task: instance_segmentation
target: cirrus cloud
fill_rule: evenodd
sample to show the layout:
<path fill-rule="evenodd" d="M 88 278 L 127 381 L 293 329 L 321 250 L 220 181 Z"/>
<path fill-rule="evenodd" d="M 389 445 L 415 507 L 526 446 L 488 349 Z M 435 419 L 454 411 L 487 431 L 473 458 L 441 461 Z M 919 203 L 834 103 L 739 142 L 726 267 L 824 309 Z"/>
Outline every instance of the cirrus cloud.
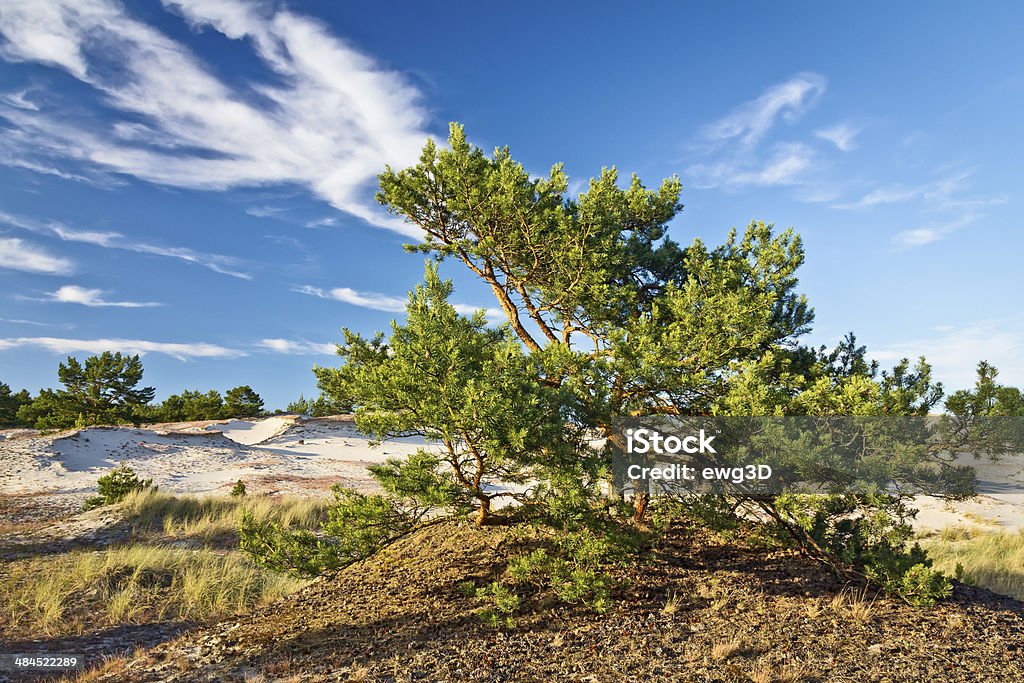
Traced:
<path fill-rule="evenodd" d="M 302 340 L 293 340 L 278 338 L 271 338 L 261 340 L 258 346 L 274 353 L 294 355 L 335 355 L 337 350 L 337 345 L 329 343 L 319 343 Z"/>
<path fill-rule="evenodd" d="M 320 298 L 330 299 L 369 309 L 393 313 L 405 313 L 408 302 L 406 298 L 371 292 L 363 292 L 346 287 L 338 287 L 327 290 L 307 285 L 293 290 L 301 293 Z M 458 303 L 452 303 L 453 308 L 461 315 L 472 315 L 483 309 L 487 318 L 493 322 L 504 319 L 504 314 L 499 308 L 490 308 Z"/>
<path fill-rule="evenodd" d="M 0 268 L 6 268 L 25 272 L 58 275 L 68 274 L 74 269 L 71 260 L 52 255 L 40 247 L 18 238 L 0 238 Z"/>
<path fill-rule="evenodd" d="M 372 224 L 416 237 L 418 230 L 374 207 L 368 186 L 385 164 L 404 165 L 415 161 L 427 133 L 420 93 L 399 73 L 385 69 L 329 31 L 322 23 L 288 9 L 234 0 L 164 0 L 165 8 L 181 16 L 196 30 L 214 30 L 233 42 L 232 49 L 253 49 L 265 70 L 264 80 L 243 86 L 228 84 L 186 46 L 136 16 L 116 0 L 9 0 L 0 14 L 0 56 L 9 61 L 34 62 L 60 69 L 86 85 L 117 120 L 108 123 L 74 120 L 49 107 L 25 108 L 19 99 L 0 108 L 7 125 L 0 137 L 0 156 L 9 165 L 86 175 L 90 172 L 127 174 L 159 185 L 210 190 L 298 183 L 335 207 Z"/>
<path fill-rule="evenodd" d="M 75 285 L 64 285 L 54 292 L 48 294 L 47 301 L 78 304 L 89 307 L 105 307 L 138 308 L 162 306 L 162 304 L 154 302 L 112 301 L 103 298 L 104 290 L 98 289 L 85 288 Z"/>
<path fill-rule="evenodd" d="M 235 358 L 248 355 L 242 351 L 208 343 L 191 343 L 161 342 L 133 339 L 75 339 L 51 337 L 17 337 L 13 338 L 0 338 L 0 351 L 16 348 L 31 347 L 43 349 L 59 354 L 69 354 L 79 352 L 97 354 L 106 351 L 143 355 L 150 353 L 164 354 L 180 360 L 188 360 L 196 358 Z"/>

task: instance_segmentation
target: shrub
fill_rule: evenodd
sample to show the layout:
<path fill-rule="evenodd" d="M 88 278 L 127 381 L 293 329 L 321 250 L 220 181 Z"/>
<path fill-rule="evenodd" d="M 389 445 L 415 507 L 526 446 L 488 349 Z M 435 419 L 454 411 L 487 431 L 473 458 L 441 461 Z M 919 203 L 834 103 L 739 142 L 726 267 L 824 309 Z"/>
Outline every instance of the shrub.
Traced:
<path fill-rule="evenodd" d="M 909 604 L 920 607 L 929 606 L 951 594 L 951 583 L 939 572 L 931 568 L 931 562 L 918 543 L 911 544 L 913 530 L 907 519 L 913 514 L 900 498 L 883 495 L 834 495 L 830 496 L 788 495 L 775 498 L 774 509 L 779 516 L 777 521 L 788 530 L 795 543 L 814 549 L 813 556 L 840 571 L 852 569 L 889 593 L 900 597 Z"/>
<path fill-rule="evenodd" d="M 246 487 L 243 481 L 240 479 L 235 482 L 229 494 L 233 497 L 245 497 L 247 493 Z"/>
<path fill-rule="evenodd" d="M 527 597 L 542 602 L 552 600 L 567 604 L 580 605 L 599 614 L 606 612 L 611 606 L 614 581 L 609 571 L 612 567 L 636 562 L 641 541 L 650 538 L 624 528 L 615 529 L 610 523 L 600 530 L 584 527 L 571 531 L 556 531 L 554 537 L 549 537 L 538 547 L 509 561 L 503 578 L 476 589 L 476 597 L 486 600 L 486 606 L 478 615 L 490 625 L 512 627 L 514 613 L 520 609 Z M 460 584 L 459 591 L 465 595 L 470 586 Z"/>
<path fill-rule="evenodd" d="M 475 597 L 483 599 L 488 603 L 488 607 L 481 611 L 479 615 L 485 622 L 494 627 L 503 626 L 507 628 L 513 628 L 515 624 L 513 615 L 520 607 L 520 597 L 500 582 L 492 582 L 486 586 L 478 588 Z"/>
<path fill-rule="evenodd" d="M 365 495 L 336 485 L 333 490 L 335 502 L 327 508 L 327 520 L 318 533 L 306 530 L 293 530 L 283 523 L 266 519 L 261 520 L 248 513 L 243 516 L 240 531 L 240 548 L 251 556 L 256 563 L 273 570 L 309 577 L 319 575 L 325 571 L 345 566 L 368 556 L 412 530 L 419 520 L 419 515 L 401 508 L 394 499 L 379 495 Z"/>
<path fill-rule="evenodd" d="M 149 490 L 155 491 L 157 487 L 153 485 L 152 479 L 140 480 L 134 470 L 125 463 L 121 463 L 118 467 L 98 479 L 98 494 L 87 499 L 84 506 L 87 510 L 119 502 L 134 491 Z"/>

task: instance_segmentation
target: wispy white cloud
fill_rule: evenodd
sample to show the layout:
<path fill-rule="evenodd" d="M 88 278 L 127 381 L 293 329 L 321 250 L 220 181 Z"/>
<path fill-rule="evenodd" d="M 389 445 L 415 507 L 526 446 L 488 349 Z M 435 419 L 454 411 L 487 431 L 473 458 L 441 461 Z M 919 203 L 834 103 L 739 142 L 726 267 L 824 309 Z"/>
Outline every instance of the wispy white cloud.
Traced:
<path fill-rule="evenodd" d="M 949 328 L 934 329 L 928 337 L 888 345 L 869 351 L 872 357 L 887 365 L 905 357 L 913 359 L 923 355 L 933 365 L 935 377 L 945 383 L 948 392 L 974 385 L 976 364 L 982 360 L 987 360 L 1000 370 L 999 381 L 1013 386 L 1024 387 L 1024 319 L 1020 318 L 978 321 L 955 329 Z"/>
<path fill-rule="evenodd" d="M 119 232 L 86 230 L 73 228 L 55 221 L 35 221 L 0 211 L 0 222 L 40 234 L 52 235 L 66 241 L 84 243 L 102 247 L 171 258 L 201 266 L 219 273 L 242 279 L 253 279 L 250 274 L 238 270 L 242 265 L 240 259 L 220 254 L 201 252 L 185 247 L 164 246 L 135 240 Z"/>
<path fill-rule="evenodd" d="M 756 143 L 781 119 L 788 123 L 794 122 L 825 92 L 827 81 L 823 76 L 813 73 L 800 73 L 788 80 L 770 87 L 760 96 L 739 106 L 723 118 L 705 127 L 703 136 L 710 141 L 738 140 L 748 147 Z"/>
<path fill-rule="evenodd" d="M 311 342 L 303 340 L 292 340 L 277 338 L 262 339 L 258 346 L 275 353 L 294 355 L 335 355 L 337 348 L 336 344 Z"/>
<path fill-rule="evenodd" d="M 8 104 L 0 112 L 9 125 L 2 137 L 8 162 L 61 168 L 67 161 L 81 169 L 97 168 L 175 187 L 216 190 L 287 183 L 302 185 L 340 210 L 380 226 L 411 236 L 418 231 L 375 207 L 368 187 L 386 162 L 399 166 L 414 162 L 427 134 L 420 94 L 401 74 L 386 70 L 333 34 L 318 21 L 277 5 L 226 0 L 163 0 L 166 7 L 184 17 L 197 30 L 212 29 L 237 42 L 237 49 L 253 48 L 269 74 L 267 80 L 242 89 L 223 82 L 187 47 L 134 16 L 116 0 L 23 0 L 7 3 L 0 16 L 1 56 L 10 61 L 36 62 L 59 68 L 93 88 L 109 110 L 122 113 L 126 119 L 109 124 L 81 122 L 42 107 L 37 112 Z"/>
<path fill-rule="evenodd" d="M 208 343 L 183 343 L 163 342 L 129 339 L 75 339 L 48 337 L 18 337 L 16 338 L 0 338 L 0 351 L 14 348 L 29 347 L 41 348 L 59 354 L 84 353 L 97 354 L 106 351 L 144 355 L 148 353 L 164 354 L 180 360 L 188 360 L 196 358 L 234 358 L 248 355 L 242 351 Z"/>
<path fill-rule="evenodd" d="M 919 247 L 945 239 L 954 233 L 969 226 L 980 217 L 972 212 L 967 212 L 954 220 L 936 224 L 923 226 L 902 231 L 893 236 L 893 242 L 900 247 L 908 248 Z"/>
<path fill-rule="evenodd" d="M 895 186 L 897 187 L 880 188 L 867 193 L 862 198 L 855 202 L 847 204 L 838 204 L 834 208 L 849 209 L 860 209 L 902 202 L 921 196 L 924 188 L 907 188 Z"/>
<path fill-rule="evenodd" d="M 804 142 L 781 141 L 770 144 L 763 144 L 770 131 L 780 122 L 795 123 L 825 92 L 827 81 L 823 75 L 802 72 L 784 82 L 769 87 L 758 97 L 740 105 L 724 117 L 704 127 L 694 153 L 709 160 L 691 165 L 686 171 L 695 187 L 787 186 L 800 184 L 816 157 L 814 149 Z"/>
<path fill-rule="evenodd" d="M 328 227 L 336 225 L 339 221 L 338 217 L 334 216 L 330 216 L 308 221 L 303 225 L 308 228 L 313 228 Z"/>
<path fill-rule="evenodd" d="M 16 108 L 34 111 L 38 111 L 39 107 L 27 97 L 28 89 L 0 95 L 0 102 Z"/>
<path fill-rule="evenodd" d="M 0 322 L 15 324 L 20 324 L 45 327 L 54 327 L 70 329 L 75 326 L 71 323 L 53 323 L 29 320 L 25 319 L 18 319 L 0 318 Z"/>
<path fill-rule="evenodd" d="M 112 301 L 103 298 L 104 291 L 100 289 L 85 288 L 75 285 L 66 285 L 53 292 L 48 294 L 47 301 L 78 304 L 90 307 L 107 307 L 138 308 L 162 306 L 162 304 L 154 302 Z"/>
<path fill-rule="evenodd" d="M 745 184 L 762 185 L 786 185 L 795 183 L 800 174 L 810 166 L 813 156 L 812 149 L 800 143 L 781 144 L 773 156 L 763 168 L 755 171 L 739 172 L 732 176 L 731 183 L 741 185 Z"/>
<path fill-rule="evenodd" d="M 1005 196 L 982 196 L 966 197 L 962 196 L 967 181 L 974 174 L 974 170 L 964 170 L 936 180 L 913 185 L 897 184 L 877 187 L 863 195 L 860 199 L 852 202 L 836 204 L 834 208 L 850 210 L 870 209 L 879 206 L 921 200 L 932 208 L 946 210 L 953 209 L 968 210 L 978 210 L 1004 203 L 1008 200 Z"/>
<path fill-rule="evenodd" d="M 399 313 L 405 312 L 407 303 L 406 298 L 370 292 L 362 292 L 346 287 L 340 287 L 327 290 L 306 285 L 299 288 L 295 291 L 320 298 L 328 298 L 357 306 L 386 312 Z"/>
<path fill-rule="evenodd" d="M 346 287 L 340 287 L 327 290 L 307 285 L 295 289 L 295 291 L 320 298 L 332 299 L 353 305 L 374 310 L 393 313 L 404 313 L 408 302 L 406 298 L 371 292 L 362 292 Z M 457 303 L 453 303 L 454 310 L 463 315 L 472 315 L 483 308 L 488 319 L 492 321 L 498 321 L 504 319 L 504 313 L 499 308 L 488 308 Z"/>
<path fill-rule="evenodd" d="M 763 186 L 792 185 L 798 183 L 802 173 L 811 166 L 815 152 L 807 145 L 800 143 L 783 143 L 775 146 L 773 153 L 756 166 L 752 165 L 749 159 L 730 159 L 707 164 L 693 165 L 687 171 L 696 178 L 694 184 L 699 187 L 739 186 Z"/>
<path fill-rule="evenodd" d="M 40 247 L 18 238 L 0 238 L 0 268 L 7 268 L 27 272 L 57 275 L 67 275 L 73 270 L 73 263 L 68 259 L 52 255 Z"/>
<path fill-rule="evenodd" d="M 833 208 L 846 210 L 869 211 L 904 203 L 919 216 L 920 225 L 913 228 L 901 230 L 892 237 L 893 243 L 902 248 L 912 248 L 924 246 L 947 238 L 984 217 L 987 209 L 1005 203 L 1008 198 L 1002 195 L 986 196 L 965 196 L 965 184 L 974 171 L 968 170 L 955 173 L 939 179 L 914 185 L 896 184 L 877 187 L 851 202 L 832 204 Z"/>
<path fill-rule="evenodd" d="M 245 213 L 251 216 L 261 218 L 271 218 L 276 217 L 285 211 L 283 208 L 271 206 L 256 206 L 245 209 Z"/>
<path fill-rule="evenodd" d="M 841 123 L 834 126 L 816 131 L 815 136 L 821 139 L 831 142 L 841 151 L 851 151 L 856 148 L 856 138 L 859 134 L 861 129 L 849 123 Z"/>

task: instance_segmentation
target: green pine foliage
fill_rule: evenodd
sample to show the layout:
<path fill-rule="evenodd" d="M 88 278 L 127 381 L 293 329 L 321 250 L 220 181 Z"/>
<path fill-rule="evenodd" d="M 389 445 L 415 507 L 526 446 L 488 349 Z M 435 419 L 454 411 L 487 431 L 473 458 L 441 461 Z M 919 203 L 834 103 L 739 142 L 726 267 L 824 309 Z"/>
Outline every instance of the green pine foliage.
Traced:
<path fill-rule="evenodd" d="M 443 447 L 439 457 L 423 453 L 405 463 L 394 463 L 372 470 L 377 479 L 400 495 L 423 498 L 423 502 L 460 510 L 472 507 L 477 524 L 491 524 L 497 502 L 508 499 L 537 503 L 539 490 L 524 494 L 493 487 L 498 483 L 516 485 L 532 480 L 555 481 L 555 473 L 587 463 L 583 457 L 582 432 L 567 420 L 577 408 L 573 394 L 537 380 L 543 370 L 506 327 L 489 327 L 482 311 L 471 317 L 458 314 L 448 300 L 453 286 L 439 277 L 436 267 L 428 263 L 425 283 L 411 293 L 404 324 L 393 323 L 390 340 L 381 335 L 369 339 L 347 330 L 339 352 L 346 362 L 341 368 L 319 368 L 315 370 L 322 389 L 330 396 L 351 401 L 356 406 L 355 418 L 358 428 L 379 441 L 399 436 L 419 435 Z"/>
<path fill-rule="evenodd" d="M 273 570 L 308 577 L 345 566 L 369 556 L 415 528 L 427 510 L 404 506 L 392 496 L 366 495 L 336 485 L 333 490 L 334 500 L 328 511 L 328 519 L 318 532 L 291 529 L 287 525 L 270 520 L 260 520 L 247 513 L 243 518 L 240 529 L 240 548 L 247 553 L 259 564 Z"/>
<path fill-rule="evenodd" d="M 138 355 L 106 352 L 87 358 L 84 364 L 69 356 L 66 363 L 58 364 L 58 378 L 65 388 L 57 391 L 45 389 L 30 403 L 21 405 L 17 414 L 18 421 L 43 429 L 64 428 L 78 426 L 106 425 L 141 422 L 140 412 L 153 398 L 156 389 L 149 387 L 139 388 L 143 373 L 142 362 Z"/>
<path fill-rule="evenodd" d="M 286 412 L 299 414 L 311 417 L 325 417 L 339 415 L 351 414 L 353 410 L 352 402 L 334 400 L 321 393 L 316 399 L 307 399 L 302 395 L 295 401 L 288 404 Z"/>
<path fill-rule="evenodd" d="M 228 390 L 225 395 L 223 413 L 224 417 L 243 418 L 260 417 L 264 412 L 264 401 L 249 385 L 242 385 Z"/>
<path fill-rule="evenodd" d="M 135 471 L 125 463 L 121 463 L 120 465 L 98 479 L 98 491 L 97 495 L 89 497 L 83 507 L 88 510 L 103 506 L 110 505 L 120 502 L 131 493 L 137 491 L 149 490 L 156 491 L 157 487 L 153 485 L 152 479 L 141 480 Z"/>
<path fill-rule="evenodd" d="M 22 426 L 33 426 L 19 417 L 19 411 L 25 406 L 31 404 L 32 400 L 28 391 L 23 389 L 17 392 L 13 392 L 10 386 L 4 382 L 0 382 L 0 428 L 6 428 Z"/>

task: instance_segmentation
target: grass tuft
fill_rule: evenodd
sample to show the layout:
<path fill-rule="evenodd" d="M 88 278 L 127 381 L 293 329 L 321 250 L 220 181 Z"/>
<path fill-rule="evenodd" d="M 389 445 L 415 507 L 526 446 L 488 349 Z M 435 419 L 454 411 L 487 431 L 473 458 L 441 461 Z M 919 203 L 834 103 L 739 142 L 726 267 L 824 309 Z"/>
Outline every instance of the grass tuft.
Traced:
<path fill-rule="evenodd" d="M 238 531 L 244 514 L 248 511 L 258 521 L 273 521 L 288 527 L 311 529 L 319 528 L 326 519 L 329 499 L 265 496 L 228 497 L 175 495 L 147 490 L 132 492 L 124 499 L 121 510 L 138 537 L 191 540 L 219 547 L 237 547 Z"/>
<path fill-rule="evenodd" d="M 981 532 L 953 540 L 946 540 L 945 530 L 938 540 L 930 540 L 923 543 L 936 568 L 971 585 L 979 586 L 1024 601 L 1024 529 L 1013 532 Z M 958 573 L 957 564 L 962 568 Z"/>
<path fill-rule="evenodd" d="M 274 574 L 258 567 L 240 553 L 219 553 L 209 550 L 193 550 L 151 545 L 135 545 L 100 551 L 78 551 L 11 562 L 0 581 L 0 633 L 48 636 L 80 632 L 113 625 L 168 620 L 201 621 L 246 611 L 269 603 L 297 589 L 306 583 L 292 577 Z"/>

